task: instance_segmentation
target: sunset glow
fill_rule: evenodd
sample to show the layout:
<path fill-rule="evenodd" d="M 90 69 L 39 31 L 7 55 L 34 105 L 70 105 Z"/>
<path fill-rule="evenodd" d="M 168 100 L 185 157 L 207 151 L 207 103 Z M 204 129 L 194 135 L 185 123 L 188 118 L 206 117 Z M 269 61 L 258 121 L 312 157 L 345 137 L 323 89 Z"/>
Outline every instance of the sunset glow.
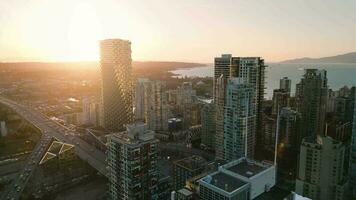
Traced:
<path fill-rule="evenodd" d="M 227 0 L 223 2 L 199 0 L 189 1 L 155 0 L 151 1 L 127 0 L 78 0 L 74 1 L 66 0 L 54 0 L 50 1 L 38 0 L 29 2 L 16 0 L 12 1 L 0 1 L 0 22 L 2 26 L 0 34 L 0 61 L 37 61 L 98 60 L 98 40 L 105 38 L 123 38 L 132 41 L 133 60 L 173 60 L 207 62 L 212 62 L 211 58 L 225 52 L 229 52 L 240 55 L 260 55 L 270 62 L 299 57 L 319 57 L 344 53 L 355 50 L 356 40 L 354 36 L 356 29 L 354 25 L 356 18 L 353 13 L 356 6 L 356 1 L 346 1 L 342 3 L 335 1 L 300 1 L 292 3 L 280 0 L 272 1 L 233 1 Z"/>

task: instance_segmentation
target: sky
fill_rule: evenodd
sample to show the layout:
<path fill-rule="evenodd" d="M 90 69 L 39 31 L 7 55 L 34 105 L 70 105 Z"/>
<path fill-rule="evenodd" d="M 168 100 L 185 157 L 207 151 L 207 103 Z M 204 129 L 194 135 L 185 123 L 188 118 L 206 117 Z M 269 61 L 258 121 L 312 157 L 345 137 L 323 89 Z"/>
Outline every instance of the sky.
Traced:
<path fill-rule="evenodd" d="M 291 58 L 308 57 L 322 57 L 356 51 L 356 0 L 351 0 L 0 0 L 0 61 L 72 61 L 99 60 L 99 40 L 109 38 L 118 38 L 130 40 L 132 44 L 132 59 L 139 61 L 183 61 L 212 63 L 214 57 L 224 53 L 230 53 L 236 56 L 261 56 L 268 62 L 276 62 Z"/>

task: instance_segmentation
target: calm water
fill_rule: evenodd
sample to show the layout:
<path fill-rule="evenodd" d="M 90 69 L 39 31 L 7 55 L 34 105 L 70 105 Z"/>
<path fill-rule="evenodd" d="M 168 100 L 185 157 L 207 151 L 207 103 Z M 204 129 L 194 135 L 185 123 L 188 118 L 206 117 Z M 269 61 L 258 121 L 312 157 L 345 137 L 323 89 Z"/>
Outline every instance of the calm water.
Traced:
<path fill-rule="evenodd" d="M 279 86 L 279 79 L 283 77 L 289 77 L 292 81 L 292 94 L 295 90 L 295 84 L 299 82 L 301 78 L 304 73 L 303 69 L 308 68 L 314 68 L 323 69 L 327 70 L 328 76 L 328 81 L 329 87 L 335 90 L 340 88 L 346 85 L 351 86 L 356 85 L 356 64 L 268 64 L 268 68 L 266 70 L 266 80 L 267 84 L 266 97 L 271 99 L 273 89 L 278 88 Z M 205 76 L 213 77 L 213 66 L 212 65 L 208 66 L 186 69 L 171 71 L 181 77 L 183 76 L 192 77 L 207 77 Z"/>

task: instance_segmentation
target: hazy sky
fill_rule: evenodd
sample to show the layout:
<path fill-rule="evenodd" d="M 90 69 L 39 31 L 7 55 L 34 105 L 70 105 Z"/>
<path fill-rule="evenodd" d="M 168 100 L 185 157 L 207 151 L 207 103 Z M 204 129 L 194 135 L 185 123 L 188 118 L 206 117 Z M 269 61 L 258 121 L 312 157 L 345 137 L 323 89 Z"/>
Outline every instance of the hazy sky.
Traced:
<path fill-rule="evenodd" d="M 298 57 L 318 57 L 356 51 L 356 0 L 351 0 L 0 0 L 0 61 L 36 61 L 93 60 L 98 59 L 98 40 L 106 38 L 119 38 L 131 40 L 134 60 L 158 60 L 212 62 L 214 57 L 224 53 L 231 53 L 237 56 L 262 56 L 269 62 Z"/>

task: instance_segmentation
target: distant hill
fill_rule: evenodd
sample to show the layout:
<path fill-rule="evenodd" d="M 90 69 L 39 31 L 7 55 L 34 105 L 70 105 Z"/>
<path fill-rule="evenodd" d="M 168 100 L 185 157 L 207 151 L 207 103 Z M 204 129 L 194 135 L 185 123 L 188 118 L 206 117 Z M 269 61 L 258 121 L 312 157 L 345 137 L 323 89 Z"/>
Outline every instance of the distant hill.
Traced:
<path fill-rule="evenodd" d="M 348 53 L 340 55 L 326 57 L 318 58 L 310 58 L 306 57 L 302 58 L 293 59 L 280 62 L 281 63 L 294 63 L 298 64 L 307 63 L 356 63 L 356 52 L 350 52 L 352 53 Z"/>
<path fill-rule="evenodd" d="M 0 70 L 4 70 L 27 71 L 37 71 L 58 70 L 76 70 L 89 69 L 99 70 L 99 62 L 91 62 L 0 62 Z M 182 68 L 191 68 L 195 67 L 204 66 L 205 64 L 196 63 L 178 62 L 156 61 L 135 61 L 132 63 L 133 71 L 145 71 L 160 70 L 169 71 Z"/>

